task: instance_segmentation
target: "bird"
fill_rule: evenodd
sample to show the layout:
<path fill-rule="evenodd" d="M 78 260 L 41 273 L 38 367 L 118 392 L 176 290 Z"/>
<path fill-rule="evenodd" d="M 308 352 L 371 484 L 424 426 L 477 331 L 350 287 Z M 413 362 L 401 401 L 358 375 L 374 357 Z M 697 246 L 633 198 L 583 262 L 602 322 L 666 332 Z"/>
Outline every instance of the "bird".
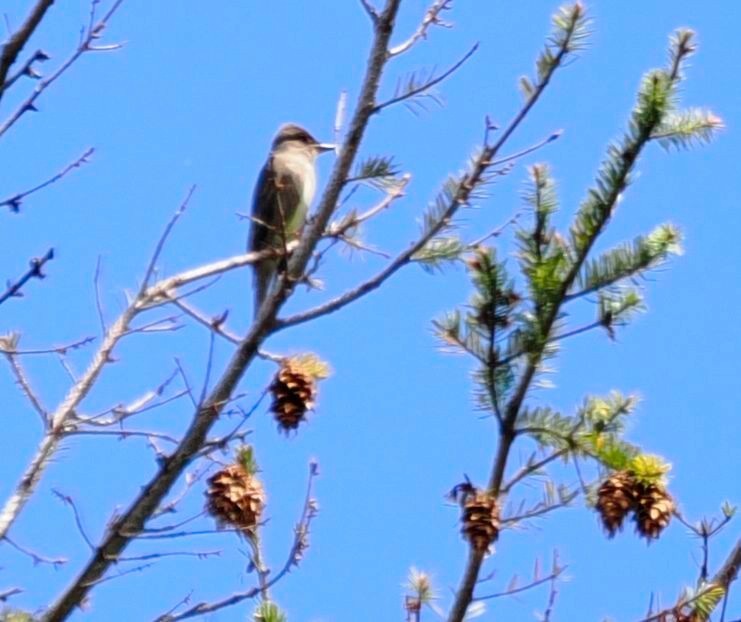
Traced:
<path fill-rule="evenodd" d="M 309 207 L 314 197 L 317 183 L 316 168 L 316 157 L 322 153 L 335 149 L 333 144 L 319 142 L 305 128 L 293 123 L 288 123 L 281 126 L 273 139 L 270 152 L 257 180 L 253 194 L 250 231 L 247 250 L 251 252 L 273 249 L 278 253 L 282 251 L 287 243 L 300 236 L 305 223 Z M 263 259 L 253 264 L 254 274 L 254 316 L 256 317 L 262 304 L 268 295 L 276 280 L 281 262 L 284 266 L 286 260 L 284 256 L 279 259 L 271 257 Z"/>

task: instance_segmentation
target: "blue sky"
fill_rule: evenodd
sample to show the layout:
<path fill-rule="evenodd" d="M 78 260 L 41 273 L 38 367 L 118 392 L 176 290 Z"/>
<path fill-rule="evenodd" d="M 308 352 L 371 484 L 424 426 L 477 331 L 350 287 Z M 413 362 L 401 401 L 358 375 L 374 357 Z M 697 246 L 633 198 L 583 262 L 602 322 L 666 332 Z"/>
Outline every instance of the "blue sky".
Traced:
<path fill-rule="evenodd" d="M 92 146 L 97 150 L 90 164 L 25 202 L 19 214 L 3 213 L 3 279 L 22 273 L 28 258 L 56 248 L 45 282 L 31 282 L 24 298 L 0 306 L 0 332 L 19 331 L 27 348 L 71 342 L 99 330 L 92 279 L 98 256 L 102 258 L 101 294 L 109 323 L 124 308 L 124 290 L 136 288 L 159 234 L 192 183 L 199 187 L 160 262 L 165 274 L 242 251 L 248 227 L 235 213 L 247 211 L 255 179 L 277 125 L 289 120 L 303 124 L 321 139 L 330 139 L 338 94 L 345 89 L 355 101 L 370 41 L 368 19 L 357 2 L 271 3 L 126 0 L 104 40 L 126 42 L 121 52 L 86 56 L 39 101 L 39 113 L 25 116 L 0 142 L 0 197 L 33 186 Z M 568 341 L 557 361 L 556 389 L 537 392 L 532 399 L 570 411 L 586 396 L 617 389 L 643 397 L 628 437 L 673 463 L 670 488 L 689 518 L 717 513 L 721 501 L 739 499 L 737 376 L 740 244 L 736 185 L 741 101 L 738 3 L 622 3 L 594 0 L 588 6 L 595 21 L 591 47 L 558 77 L 510 145 L 516 151 L 562 128 L 562 138 L 520 163 L 461 224 L 472 238 L 503 222 L 516 212 L 528 162 L 548 161 L 559 183 L 562 209 L 557 222 L 565 226 L 597 169 L 606 144 L 623 129 L 642 72 L 665 62 L 667 37 L 678 25 L 697 29 L 701 46 L 682 91 L 685 105 L 709 105 L 728 126 L 715 144 L 690 152 L 666 153 L 654 145 L 601 244 L 604 248 L 670 220 L 684 230 L 686 253 L 646 282 L 649 311 L 611 342 L 597 332 Z M 263 406 L 250 423 L 270 501 L 265 539 L 270 565 L 281 566 L 300 507 L 310 457 L 322 465 L 316 491 L 321 506 L 306 561 L 273 590 L 292 621 L 402 620 L 401 585 L 412 564 L 433 574 L 445 607 L 465 560 L 465 545 L 458 535 L 457 512 L 442 497 L 465 474 L 484 483 L 495 446 L 495 426 L 471 408 L 470 361 L 437 352 L 429 320 L 465 301 L 470 291 L 464 270 L 453 268 L 433 278 L 412 265 L 373 295 L 338 314 L 276 336 L 266 347 L 279 353 L 315 351 L 332 364 L 334 376 L 322 384 L 317 413 L 296 438 L 281 438 Z M 417 220 L 447 174 L 460 168 L 481 137 L 484 115 L 504 124 L 520 106 L 517 78 L 531 71 L 557 3 L 535 0 L 526 3 L 460 2 L 448 16 L 455 28 L 434 30 L 427 41 L 388 66 L 381 97 L 409 70 L 451 64 L 478 41 L 481 50 L 440 89 L 446 104 L 417 117 L 398 106 L 373 119 L 361 153 L 391 154 L 413 178 L 406 197 L 366 229 L 367 240 L 390 252 L 403 248 L 418 232 Z M 590 511 L 580 502 L 523 532 L 505 532 L 486 568 L 496 574 L 481 590 L 501 591 L 513 573 L 527 579 L 537 556 L 547 560 L 556 547 L 572 581 L 560 586 L 554 619 L 634 620 L 644 616 L 652 589 L 668 604 L 697 576 L 698 544 L 676 523 L 650 548 L 628 532 L 608 542 Z M 73 578 L 88 554 L 69 513 L 51 493 L 55 488 L 75 498 L 91 537 L 98 538 L 115 508 L 124 508 L 155 470 L 151 451 L 140 440 L 80 439 L 66 444 L 11 535 L 43 554 L 71 559 L 62 569 L 38 566 L 6 547 L 0 549 L 0 588 L 18 585 L 27 591 L 12 602 L 31 609 L 48 603 Z M 253 585 L 235 538 L 216 534 L 159 547 L 134 545 L 128 554 L 170 550 L 223 550 L 220 558 L 165 558 L 157 566 L 98 586 L 81 620 L 152 620 L 194 589 L 193 600 L 218 598 Z M 209 338 L 204 329 L 189 325 L 174 334 L 130 337 L 85 404 L 87 413 L 131 400 L 169 375 L 178 356 L 196 386 L 203 381 Z M 40 438 L 38 421 L 5 371 L 0 377 L 5 427 L 0 443 L 0 494 L 9 494 Z M 52 55 L 46 72 L 72 50 L 89 10 L 87 0 L 55 3 L 29 48 L 42 47 Z M 384 262 L 375 256 L 335 256 L 322 274 L 326 292 L 299 293 L 286 310 L 309 307 L 374 273 Z M 252 295 L 246 270 L 226 277 L 196 301 L 212 315 L 228 309 L 234 330 L 247 328 Z M 28 373 L 49 408 L 58 403 L 67 389 L 67 376 L 55 359 L 28 361 Z M 529 619 L 545 606 L 547 593 L 542 588 L 518 599 L 494 601 L 484 619 Z M 146 416 L 139 427 L 176 433 L 184 428 L 192 411 L 183 400 Z M 250 369 L 241 386 L 247 408 L 268 382 L 274 367 L 261 362 Z M 410 32 L 426 8 L 426 1 L 404 1 L 396 41 Z M 711 546 L 711 567 L 716 567 L 740 533 L 734 523 Z M 30 3 L 10 0 L 1 9 L 16 26 Z M 210 621 L 244 619 L 251 604 L 212 615 Z M 94 349 L 88 347 L 71 356 L 75 369 L 84 370 Z M 181 515 L 199 511 L 202 491 L 196 486 Z M 28 83 L 2 101 L 0 119 L 7 115 Z M 222 370 L 231 349 L 217 343 L 214 371 Z M 326 181 L 332 156 L 323 156 L 319 173 Z M 371 193 L 358 195 L 358 207 L 372 204 Z M 738 617 L 741 600 L 736 594 L 729 613 Z M 559 474 L 573 485 L 573 471 Z"/>

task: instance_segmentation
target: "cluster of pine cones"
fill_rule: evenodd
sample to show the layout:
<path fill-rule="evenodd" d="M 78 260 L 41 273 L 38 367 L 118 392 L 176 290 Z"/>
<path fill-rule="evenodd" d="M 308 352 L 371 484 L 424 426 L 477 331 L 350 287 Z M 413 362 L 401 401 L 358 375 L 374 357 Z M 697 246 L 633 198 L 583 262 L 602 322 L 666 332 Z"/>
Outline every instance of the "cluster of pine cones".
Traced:
<path fill-rule="evenodd" d="M 674 501 L 664 486 L 658 483 L 644 483 L 635 478 L 634 474 L 626 470 L 614 473 L 601 484 L 597 493 L 596 508 L 600 515 L 604 528 L 611 538 L 622 528 L 625 518 L 632 513 L 636 526 L 636 530 L 639 535 L 649 540 L 658 538 L 670 521 L 675 507 Z"/>
<path fill-rule="evenodd" d="M 242 449 L 236 462 L 220 470 L 208 480 L 207 500 L 206 507 L 219 526 L 236 529 L 246 535 L 254 535 L 266 504 L 266 496 L 263 485 L 256 475 L 258 471 L 251 449 L 247 447 Z M 329 371 L 328 366 L 312 354 L 284 359 L 269 388 L 272 398 L 270 409 L 278 424 L 279 430 L 288 433 L 297 429 L 300 423 L 305 421 L 307 412 L 314 407 L 317 394 L 317 381 L 327 377 Z"/>

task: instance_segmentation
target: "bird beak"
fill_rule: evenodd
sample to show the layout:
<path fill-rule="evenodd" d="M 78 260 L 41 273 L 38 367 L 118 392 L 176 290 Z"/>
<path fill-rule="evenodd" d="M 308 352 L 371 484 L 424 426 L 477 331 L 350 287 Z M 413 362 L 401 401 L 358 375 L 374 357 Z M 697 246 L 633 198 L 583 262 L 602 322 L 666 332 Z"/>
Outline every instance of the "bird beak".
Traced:
<path fill-rule="evenodd" d="M 320 143 L 316 145 L 316 149 L 321 153 L 330 151 L 334 151 L 336 149 L 336 145 L 331 143 Z"/>

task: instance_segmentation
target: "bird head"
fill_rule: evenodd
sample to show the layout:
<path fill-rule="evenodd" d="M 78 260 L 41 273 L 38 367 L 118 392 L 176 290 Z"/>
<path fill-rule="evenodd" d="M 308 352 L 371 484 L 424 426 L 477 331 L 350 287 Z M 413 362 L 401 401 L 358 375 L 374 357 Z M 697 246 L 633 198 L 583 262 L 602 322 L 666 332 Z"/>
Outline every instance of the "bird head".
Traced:
<path fill-rule="evenodd" d="M 281 126 L 272 143 L 272 150 L 274 151 L 282 147 L 291 146 L 301 146 L 311 148 L 316 156 L 324 152 L 335 150 L 335 145 L 328 143 L 321 143 L 314 138 L 306 129 L 296 124 L 289 123 Z"/>

